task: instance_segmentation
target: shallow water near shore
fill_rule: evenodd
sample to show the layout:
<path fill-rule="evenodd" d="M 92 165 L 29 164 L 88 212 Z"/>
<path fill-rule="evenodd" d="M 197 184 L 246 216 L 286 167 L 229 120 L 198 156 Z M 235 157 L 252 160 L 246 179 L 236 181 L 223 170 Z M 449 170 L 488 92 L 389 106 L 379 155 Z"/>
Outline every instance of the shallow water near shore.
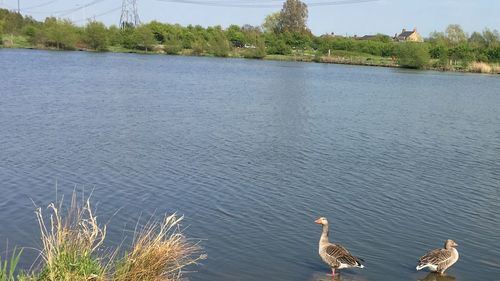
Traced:
<path fill-rule="evenodd" d="M 210 58 L 71 52 L 60 52 L 0 49 L 0 195 L 0 249 L 2 257 L 7 245 L 37 247 L 39 236 L 32 200 L 38 205 L 46 205 L 58 195 L 71 193 L 76 184 L 78 191 L 94 189 L 92 197 L 102 222 L 109 222 L 108 245 L 118 245 L 133 230 L 138 219 L 175 211 L 185 215 L 185 232 L 190 237 L 202 239 L 209 258 L 187 276 L 193 281 L 331 280 L 329 268 L 322 263 L 317 253 L 317 244 L 322 228 L 313 222 L 319 215 L 330 219 L 332 241 L 340 243 L 365 260 L 366 269 L 342 270 L 337 280 L 381 281 L 398 280 L 500 280 L 500 76 L 429 72 L 355 66 Z M 426 272 L 414 272 L 418 257 L 430 249 L 441 247 L 447 237 L 457 241 L 461 258 L 444 279 Z M 21 266 L 28 268 L 36 257 L 36 251 L 26 249 Z"/>

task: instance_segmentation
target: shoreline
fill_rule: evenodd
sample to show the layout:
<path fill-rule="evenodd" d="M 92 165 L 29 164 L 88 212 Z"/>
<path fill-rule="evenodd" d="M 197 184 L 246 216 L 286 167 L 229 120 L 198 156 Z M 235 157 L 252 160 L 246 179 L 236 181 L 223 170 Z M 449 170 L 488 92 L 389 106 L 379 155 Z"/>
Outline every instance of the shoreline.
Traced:
<path fill-rule="evenodd" d="M 241 50 L 236 51 L 232 51 L 226 56 L 220 58 L 233 58 L 249 60 L 285 61 L 296 62 L 345 65 L 379 67 L 401 69 L 409 69 L 427 71 L 480 74 L 499 75 L 500 71 L 482 72 L 481 69 L 466 69 L 450 68 L 446 69 L 434 67 L 428 67 L 421 69 L 409 68 L 398 65 L 393 59 L 373 56 L 357 56 L 353 55 L 349 56 L 334 55 L 328 56 L 317 56 L 301 54 L 283 55 L 266 55 L 262 58 L 247 58 L 240 54 Z M 164 55 L 175 56 L 198 57 L 219 57 L 211 54 L 204 54 L 198 55 L 192 54 L 192 49 L 187 49 L 183 50 L 177 54 L 168 54 L 162 50 L 160 51 L 157 50 L 145 51 L 113 46 L 105 51 L 98 51 L 82 48 L 78 48 L 71 50 L 32 46 L 10 46 L 0 45 L 0 49 L 38 50 L 52 51 L 75 52 L 104 53 L 140 54 L 149 55 Z M 371 61 L 378 60 L 386 63 L 375 63 Z"/>

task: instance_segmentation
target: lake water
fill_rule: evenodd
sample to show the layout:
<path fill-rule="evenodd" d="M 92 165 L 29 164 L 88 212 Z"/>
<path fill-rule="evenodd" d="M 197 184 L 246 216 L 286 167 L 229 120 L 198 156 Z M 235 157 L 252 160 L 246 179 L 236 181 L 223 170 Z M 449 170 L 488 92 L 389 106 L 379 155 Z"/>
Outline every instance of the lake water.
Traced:
<path fill-rule="evenodd" d="M 397 281 L 425 279 L 427 272 L 415 272 L 416 261 L 429 249 L 440 247 L 448 237 L 458 242 L 461 258 L 444 280 L 500 280 L 500 76 L 427 72 L 353 66 L 211 58 L 17 50 L 0 49 L 0 250 L 16 245 L 34 247 L 40 244 L 33 203 L 44 206 L 56 198 L 56 183 L 59 194 L 94 189 L 93 201 L 102 222 L 109 221 L 109 244 L 120 243 L 133 230 L 138 219 L 175 211 L 185 215 L 186 235 L 201 239 L 209 257 L 188 279 L 195 281 L 259 281 L 268 280 L 311 281 L 328 279 L 329 269 L 316 254 L 321 227 L 313 223 L 318 216 L 327 216 L 331 225 L 331 240 L 340 243 L 365 260 L 366 269 L 341 271 L 341 280 Z M 22 266 L 28 267 L 36 255 L 35 251 L 26 249 Z"/>

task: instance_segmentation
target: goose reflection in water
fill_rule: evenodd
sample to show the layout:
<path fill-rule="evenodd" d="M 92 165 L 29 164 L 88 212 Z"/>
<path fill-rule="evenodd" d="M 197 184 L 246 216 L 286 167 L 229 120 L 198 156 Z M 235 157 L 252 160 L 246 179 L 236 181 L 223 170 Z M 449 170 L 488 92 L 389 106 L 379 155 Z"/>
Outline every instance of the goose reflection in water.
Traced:
<path fill-rule="evenodd" d="M 420 279 L 417 281 L 454 281 L 457 279 L 453 276 L 449 275 L 442 275 L 438 273 L 432 272 L 430 272 L 424 279 Z"/>
<path fill-rule="evenodd" d="M 342 272 L 342 274 L 336 274 L 334 280 L 335 281 L 368 281 L 366 277 L 364 276 L 346 271 L 347 272 Z M 332 281 L 332 274 L 326 274 L 321 272 L 317 272 L 313 274 L 312 278 L 308 279 L 311 281 Z"/>

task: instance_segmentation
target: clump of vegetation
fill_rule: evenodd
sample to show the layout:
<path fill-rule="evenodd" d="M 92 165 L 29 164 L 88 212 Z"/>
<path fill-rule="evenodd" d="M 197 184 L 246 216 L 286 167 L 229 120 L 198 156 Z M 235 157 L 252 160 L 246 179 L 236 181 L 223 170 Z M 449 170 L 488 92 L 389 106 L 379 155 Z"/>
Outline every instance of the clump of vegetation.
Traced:
<path fill-rule="evenodd" d="M 83 41 L 92 49 L 99 51 L 107 51 L 109 43 L 108 42 L 108 33 L 106 27 L 103 23 L 95 21 L 91 21 L 86 24 Z"/>
<path fill-rule="evenodd" d="M 44 220 L 42 209 L 38 208 L 35 213 L 37 217 L 41 233 L 42 248 L 40 252 L 44 264 L 38 280 L 86 280 L 90 279 L 99 280 L 104 280 L 105 269 L 101 264 L 100 258 L 96 257 L 95 252 L 103 243 L 106 236 L 106 225 L 102 226 L 97 223 L 97 219 L 93 212 L 88 199 L 83 206 L 78 206 L 75 194 L 73 194 L 70 207 L 65 218 L 61 213 L 63 209 L 62 200 L 58 205 L 50 204 L 48 208 L 51 212 L 49 221 Z"/>
<path fill-rule="evenodd" d="M 8 260 L 2 261 L 1 256 L 0 259 L 0 281 L 15 281 L 15 272 L 20 258 L 22 253 L 22 249 L 18 250 L 15 248 L 12 253 L 10 260 Z"/>
<path fill-rule="evenodd" d="M 46 216 L 41 208 L 37 208 L 36 213 L 41 233 L 41 247 L 40 252 L 41 260 L 36 271 L 21 274 L 15 278 L 15 273 L 22 251 L 14 250 L 10 262 L 0 260 L 0 281 L 12 281 L 16 280 L 31 281 L 168 281 L 181 281 L 184 275 L 184 270 L 187 266 L 196 264 L 206 258 L 198 243 L 187 239 L 182 232 L 179 225 L 183 218 L 175 215 L 166 216 L 162 221 L 149 223 L 136 234 L 131 247 L 124 255 L 118 258 L 119 249 L 115 250 L 110 254 L 102 254 L 103 246 L 106 236 L 106 225 L 99 224 L 88 199 L 83 204 L 79 204 L 74 193 L 68 211 L 64 212 L 63 199 L 57 204 L 51 203 L 47 208 L 50 215 Z"/>
<path fill-rule="evenodd" d="M 180 232 L 179 223 L 182 219 L 174 214 L 165 217 L 163 221 L 159 223 L 151 223 L 146 226 L 139 232 L 135 238 L 130 252 L 126 253 L 116 267 L 113 278 L 114 281 L 141 281 L 158 280 L 169 281 L 180 280 L 182 276 L 182 271 L 186 266 L 194 264 L 207 257 L 201 253 L 199 245 L 191 242 Z"/>
<path fill-rule="evenodd" d="M 398 65 L 409 68 L 421 69 L 427 67 L 430 61 L 430 56 L 428 51 L 427 46 L 419 43 L 405 42 L 406 43 L 401 43 L 398 47 L 397 55 L 398 59 Z"/>
<path fill-rule="evenodd" d="M 469 65 L 468 69 L 470 72 L 483 73 L 492 73 L 493 68 L 489 65 L 485 63 L 479 62 L 473 62 L 473 63 Z"/>

